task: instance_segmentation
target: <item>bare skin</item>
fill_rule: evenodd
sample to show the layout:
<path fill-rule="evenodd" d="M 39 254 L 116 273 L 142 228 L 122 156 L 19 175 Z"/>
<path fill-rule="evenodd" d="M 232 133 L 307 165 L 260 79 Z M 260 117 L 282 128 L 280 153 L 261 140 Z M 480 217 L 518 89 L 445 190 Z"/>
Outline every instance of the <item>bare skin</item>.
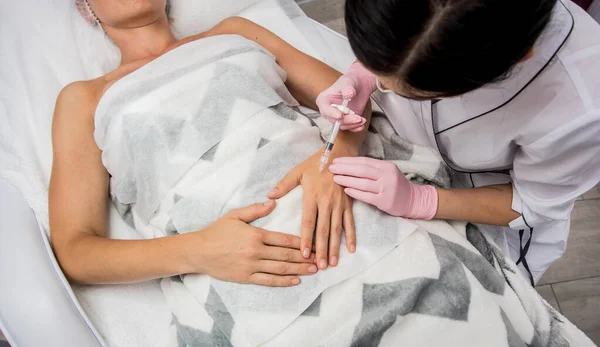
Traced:
<path fill-rule="evenodd" d="M 275 200 L 256 204 L 229 213 L 201 231 L 154 239 L 129 241 L 108 239 L 109 175 L 101 161 L 101 152 L 93 139 L 95 110 L 102 95 L 113 83 L 168 51 L 188 42 L 219 34 L 238 34 L 259 43 L 276 56 L 277 62 L 288 74 L 287 86 L 298 101 L 313 108 L 317 94 L 336 81 L 340 74 L 326 65 L 298 51 L 272 33 L 249 21 L 234 17 L 226 20 L 210 31 L 178 41 L 171 34 L 164 9 L 165 0 L 142 0 L 134 2 L 106 1 L 89 1 L 105 31 L 121 50 L 122 64 L 111 73 L 93 80 L 72 83 L 61 91 L 56 104 L 53 125 L 53 163 L 49 196 L 51 241 L 60 264 L 70 281 L 88 284 L 130 283 L 181 274 L 198 273 L 227 281 L 275 286 L 292 286 L 300 283 L 299 275 L 310 275 L 317 271 L 315 256 L 325 260 L 338 255 L 342 224 L 346 231 L 348 249 L 354 250 L 356 243 L 351 215 L 351 201 L 333 181 L 329 173 L 318 174 L 318 158 L 311 158 L 292 171 L 284 181 L 287 186 L 302 184 L 305 192 L 304 205 L 311 207 L 303 215 L 303 238 L 253 227 L 249 223 L 270 213 L 275 207 Z M 365 134 L 340 134 L 333 157 L 356 155 Z M 311 236 L 318 225 L 317 252 L 306 257 L 300 253 L 301 243 L 305 244 L 308 230 Z"/>

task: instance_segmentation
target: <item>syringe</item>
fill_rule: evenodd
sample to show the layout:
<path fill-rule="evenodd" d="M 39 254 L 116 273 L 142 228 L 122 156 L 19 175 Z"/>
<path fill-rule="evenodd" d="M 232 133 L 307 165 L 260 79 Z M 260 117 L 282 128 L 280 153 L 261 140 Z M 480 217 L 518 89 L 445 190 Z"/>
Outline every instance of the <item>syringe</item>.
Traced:
<path fill-rule="evenodd" d="M 322 172 L 327 164 L 328 163 L 330 154 L 334 145 L 335 140 L 339 132 L 341 123 L 337 120 L 334 124 L 333 129 L 326 144 L 325 145 L 325 149 L 323 154 L 320 160 L 319 172 Z M 348 98 L 344 98 L 342 105 L 333 104 L 330 106 L 337 108 L 343 115 L 356 114 L 346 106 L 351 100 Z"/>

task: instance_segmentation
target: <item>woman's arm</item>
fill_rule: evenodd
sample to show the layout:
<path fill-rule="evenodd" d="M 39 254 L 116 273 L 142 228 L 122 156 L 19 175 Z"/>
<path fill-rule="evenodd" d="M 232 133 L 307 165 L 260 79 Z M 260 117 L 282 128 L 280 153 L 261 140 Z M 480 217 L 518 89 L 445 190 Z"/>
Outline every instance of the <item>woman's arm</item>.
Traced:
<path fill-rule="evenodd" d="M 189 37 L 181 41 L 181 44 L 201 38 L 228 34 L 239 35 L 260 45 L 274 55 L 277 63 L 287 74 L 286 86 L 301 105 L 314 109 L 318 108 L 315 101 L 319 93 L 327 88 L 341 76 L 339 72 L 320 61 L 298 50 L 272 32 L 257 24 L 241 17 L 229 17 L 211 29 L 203 33 Z"/>
<path fill-rule="evenodd" d="M 231 212 L 202 231 L 148 240 L 113 240 L 107 238 L 108 222 L 108 191 L 109 176 L 101 161 L 101 153 L 93 139 L 94 125 L 93 113 L 98 101 L 98 91 L 104 89 L 104 84 L 98 81 L 74 83 L 64 88 L 57 101 L 53 124 L 53 147 L 54 155 L 49 195 L 51 241 L 58 260 L 67 277 L 74 282 L 89 284 L 104 284 L 136 282 L 187 273 L 204 273 L 222 280 L 278 286 L 288 286 L 297 284 L 299 274 L 310 274 L 316 271 L 311 259 L 303 259 L 299 251 L 300 239 L 294 236 L 280 234 L 252 227 L 248 223 L 271 212 L 276 204 L 265 205 L 258 204 Z"/>
<path fill-rule="evenodd" d="M 101 152 L 93 140 L 94 124 L 93 111 L 98 100 L 95 86 L 97 81 L 75 83 L 67 86 L 61 92 L 57 101 L 53 122 L 53 165 L 50 183 L 49 198 L 50 227 L 52 244 L 58 260 L 65 273 L 70 280 L 81 283 L 120 283 L 140 281 L 182 273 L 186 271 L 184 260 L 180 252 L 175 252 L 182 244 L 181 238 L 172 238 L 138 241 L 110 240 L 106 238 L 108 227 L 108 188 L 109 176 L 101 161 Z"/>
<path fill-rule="evenodd" d="M 342 74 L 324 63 L 300 51 L 270 31 L 251 21 L 240 17 L 229 17 L 208 31 L 182 40 L 182 44 L 199 38 L 227 34 L 234 34 L 242 36 L 257 43 L 274 55 L 278 64 L 287 74 L 286 86 L 300 104 L 311 109 L 317 109 L 316 98 L 322 91 L 330 87 Z M 333 156 L 336 151 L 341 155 L 356 155 L 366 136 L 366 130 L 355 133 L 347 131 L 340 132 L 336 140 Z M 371 116 L 370 105 L 368 105 L 363 115 L 367 120 L 367 126 Z"/>
<path fill-rule="evenodd" d="M 491 186 L 463 189 L 437 189 L 439 196 L 437 213 L 435 219 L 445 219 L 465 221 L 477 223 L 506 226 L 521 215 L 511 208 L 512 202 L 512 184 L 504 184 Z"/>
<path fill-rule="evenodd" d="M 362 157 L 364 158 L 336 158 L 329 169 L 335 174 L 334 181 L 346 188 L 346 193 L 354 198 L 373 205 L 392 215 L 415 219 L 447 219 L 467 221 L 478 223 L 504 225 L 519 217 L 519 214 L 511 209 L 512 199 L 512 190 L 510 184 L 467 189 L 444 189 L 436 188 L 430 185 L 420 185 L 411 183 L 394 163 L 386 161 Z"/>

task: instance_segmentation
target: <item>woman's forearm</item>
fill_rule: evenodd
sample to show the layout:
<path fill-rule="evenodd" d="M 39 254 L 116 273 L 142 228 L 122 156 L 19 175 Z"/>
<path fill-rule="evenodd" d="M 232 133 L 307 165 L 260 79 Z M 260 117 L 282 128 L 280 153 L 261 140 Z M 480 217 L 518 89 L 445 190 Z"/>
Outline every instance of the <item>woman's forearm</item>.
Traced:
<path fill-rule="evenodd" d="M 277 63 L 287 74 L 286 85 L 292 94 L 300 104 L 313 109 L 317 108 L 315 100 L 319 93 L 329 87 L 340 77 L 341 73 L 330 67 L 326 64 L 300 51 L 270 31 L 255 23 L 240 17 L 230 17 L 221 22 L 221 23 L 200 36 L 210 36 L 224 34 L 234 34 L 242 36 L 249 40 L 256 42 L 274 55 Z"/>
<path fill-rule="evenodd" d="M 189 247 L 189 243 L 186 239 L 187 234 L 147 240 L 115 240 L 83 233 L 80 237 L 74 238 L 68 244 L 55 250 L 60 264 L 67 277 L 72 281 L 82 284 L 117 284 L 138 282 L 182 274 L 189 272 L 184 250 Z M 201 250 L 197 250 L 200 255 Z"/>
<path fill-rule="evenodd" d="M 445 219 L 466 221 L 485 224 L 506 226 L 513 220 L 519 217 L 520 214 L 511 209 L 512 201 L 512 186 L 508 184 L 483 187 L 463 189 L 438 189 L 439 196 L 437 213 L 435 219 Z"/>
<path fill-rule="evenodd" d="M 331 156 L 332 158 L 336 158 L 350 156 L 357 156 L 364 141 L 368 130 L 372 114 L 370 101 L 366 106 L 362 115 L 366 120 L 364 130 L 358 132 L 344 131 L 340 131 L 336 139 L 335 145 L 332 151 Z"/>
<path fill-rule="evenodd" d="M 317 110 L 316 99 L 320 93 L 331 86 L 342 74 L 324 63 L 298 50 L 265 28 L 241 17 L 230 17 L 208 31 L 198 36 L 203 37 L 226 34 L 234 34 L 242 36 L 259 44 L 274 55 L 278 64 L 287 74 L 286 86 L 294 97 L 301 105 Z M 356 155 L 364 140 L 371 116 L 371 108 L 369 102 L 362 116 L 368 120 L 364 131 L 357 133 L 346 131 L 339 132 L 336 142 L 336 147 L 331 154 L 335 156 Z"/>

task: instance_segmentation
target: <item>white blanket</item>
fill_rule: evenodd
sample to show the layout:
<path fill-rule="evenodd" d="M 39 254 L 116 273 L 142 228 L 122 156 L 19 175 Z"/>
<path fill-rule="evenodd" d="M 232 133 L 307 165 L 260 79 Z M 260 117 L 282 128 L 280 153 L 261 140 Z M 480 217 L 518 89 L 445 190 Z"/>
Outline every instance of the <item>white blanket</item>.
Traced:
<path fill-rule="evenodd" d="M 354 206 L 358 252 L 351 256 L 342 249 L 339 267 L 305 277 L 300 287 L 281 289 L 221 282 L 203 275 L 189 275 L 164 279 L 160 285 L 172 312 L 172 346 L 255 346 L 347 346 L 387 345 L 434 346 L 513 346 L 527 344 L 535 346 L 593 345 L 581 332 L 543 302 L 511 264 L 473 227 L 465 228 L 465 223 L 427 222 L 412 223 L 383 213 L 358 201 Z M 323 123 L 317 115 L 302 116 L 284 85 L 285 75 L 266 51 L 239 36 L 221 36 L 190 43 L 170 52 L 117 82 L 106 92 L 97 108 L 95 139 L 103 153 L 102 160 L 111 175 L 111 197 L 125 221 L 147 239 L 200 230 L 230 210 L 262 200 L 279 179 L 320 147 L 323 137 L 315 123 Z M 394 161 L 414 179 L 444 186 L 449 184 L 448 174 L 432 151 L 401 142 L 383 117 L 375 117 L 364 152 L 370 156 Z M 267 229 L 299 234 L 302 191 L 300 187 L 281 200 L 274 212 L 254 224 Z"/>

